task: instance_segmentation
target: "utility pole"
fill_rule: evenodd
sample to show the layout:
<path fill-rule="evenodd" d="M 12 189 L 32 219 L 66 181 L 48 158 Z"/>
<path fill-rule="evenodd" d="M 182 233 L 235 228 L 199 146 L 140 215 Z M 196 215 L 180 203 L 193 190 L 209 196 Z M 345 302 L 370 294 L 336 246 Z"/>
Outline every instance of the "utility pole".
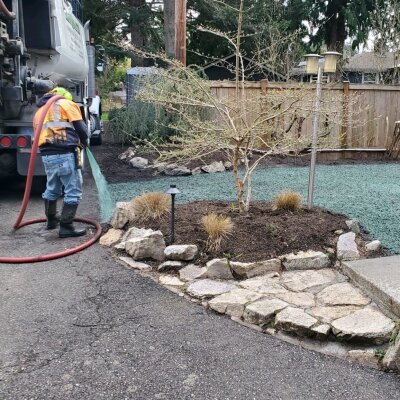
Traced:
<path fill-rule="evenodd" d="M 184 65 L 186 65 L 186 20 L 187 4 L 187 0 L 175 0 L 175 55 L 176 59 L 180 61 Z"/>

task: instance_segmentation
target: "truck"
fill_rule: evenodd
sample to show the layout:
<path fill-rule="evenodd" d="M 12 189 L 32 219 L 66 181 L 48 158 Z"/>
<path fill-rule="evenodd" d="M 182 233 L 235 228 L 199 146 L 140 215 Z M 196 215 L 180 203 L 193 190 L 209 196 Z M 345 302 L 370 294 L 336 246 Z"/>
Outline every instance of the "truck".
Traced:
<path fill-rule="evenodd" d="M 56 86 L 62 86 L 72 93 L 74 101 L 80 105 L 84 119 L 87 122 L 91 144 L 100 144 L 102 140 L 101 109 L 101 102 L 95 88 L 96 48 L 91 41 L 89 29 L 91 22 L 82 23 L 82 0 L 0 0 L 0 178 L 27 175 L 33 134 L 32 121 L 37 108 L 36 103 L 41 96 Z M 45 172 L 39 154 L 37 157 L 34 176 L 44 176 Z"/>

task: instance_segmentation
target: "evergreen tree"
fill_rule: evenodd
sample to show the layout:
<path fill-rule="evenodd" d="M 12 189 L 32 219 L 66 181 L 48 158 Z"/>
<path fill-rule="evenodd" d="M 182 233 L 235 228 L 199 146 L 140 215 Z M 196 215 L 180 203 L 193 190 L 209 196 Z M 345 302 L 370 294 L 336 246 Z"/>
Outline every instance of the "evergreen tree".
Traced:
<path fill-rule="evenodd" d="M 347 38 L 352 39 L 352 47 L 355 48 L 366 41 L 371 28 L 371 13 L 378 8 L 384 5 L 385 0 L 330 0 L 326 1 L 314 0 L 287 0 L 287 6 L 288 14 L 292 29 L 298 27 L 304 26 L 304 21 L 308 23 L 310 43 L 316 49 L 324 45 L 330 50 L 343 51 L 344 43 Z"/>

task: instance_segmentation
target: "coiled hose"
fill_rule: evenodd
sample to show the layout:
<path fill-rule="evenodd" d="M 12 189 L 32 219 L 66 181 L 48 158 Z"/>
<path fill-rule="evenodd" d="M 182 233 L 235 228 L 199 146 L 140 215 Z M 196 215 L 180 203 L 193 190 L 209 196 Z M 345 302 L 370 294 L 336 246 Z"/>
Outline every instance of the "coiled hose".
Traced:
<path fill-rule="evenodd" d="M 51 105 L 56 101 L 64 97 L 56 95 L 50 98 L 45 105 L 41 114 L 38 125 L 34 133 L 34 140 L 32 146 L 23 200 L 18 216 L 13 228 L 16 230 L 25 226 L 37 223 L 42 223 L 48 220 L 45 218 L 40 218 L 24 221 L 22 221 L 29 201 L 33 177 L 33 172 L 35 168 L 36 158 L 40 133 L 42 128 L 45 117 Z M 0 257 L 0 263 L 29 263 L 53 260 L 71 255 L 89 247 L 97 241 L 101 234 L 101 227 L 98 222 L 87 218 L 77 217 L 73 220 L 76 221 L 86 223 L 95 227 L 96 231 L 95 235 L 89 240 L 73 248 L 54 253 L 27 257 Z"/>

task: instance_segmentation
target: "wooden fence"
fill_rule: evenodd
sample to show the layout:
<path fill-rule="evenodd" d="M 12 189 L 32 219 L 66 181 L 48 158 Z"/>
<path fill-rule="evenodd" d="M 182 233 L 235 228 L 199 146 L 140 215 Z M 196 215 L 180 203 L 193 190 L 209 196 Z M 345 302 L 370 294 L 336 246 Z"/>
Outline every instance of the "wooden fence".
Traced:
<path fill-rule="evenodd" d="M 395 124 L 400 118 L 400 86 L 350 84 L 346 82 L 342 84 L 331 85 L 323 87 L 323 96 L 330 91 L 330 96 L 348 94 L 350 100 L 348 104 L 344 102 L 341 112 L 341 123 L 333 127 L 331 134 L 335 139 L 336 147 L 346 149 L 383 149 L 388 147 L 392 141 Z M 311 91 L 316 86 L 309 84 L 275 83 L 262 81 L 258 82 L 245 82 L 246 98 L 258 92 L 267 95 L 269 90 L 276 89 L 286 90 L 309 86 Z M 225 98 L 235 98 L 235 87 L 234 82 L 226 81 L 211 81 L 212 92 L 220 99 Z M 313 118 L 311 114 L 302 123 L 299 133 L 312 137 Z M 351 102 L 356 98 L 357 102 Z"/>

